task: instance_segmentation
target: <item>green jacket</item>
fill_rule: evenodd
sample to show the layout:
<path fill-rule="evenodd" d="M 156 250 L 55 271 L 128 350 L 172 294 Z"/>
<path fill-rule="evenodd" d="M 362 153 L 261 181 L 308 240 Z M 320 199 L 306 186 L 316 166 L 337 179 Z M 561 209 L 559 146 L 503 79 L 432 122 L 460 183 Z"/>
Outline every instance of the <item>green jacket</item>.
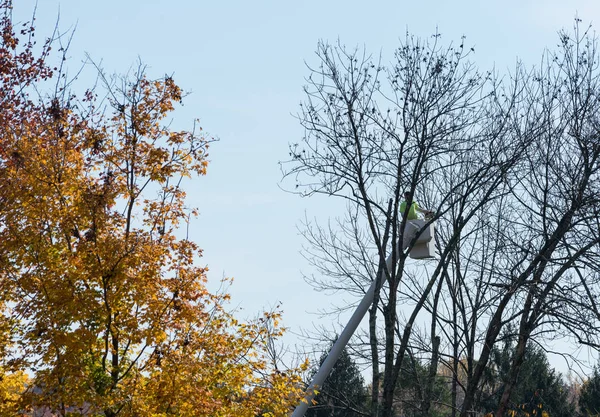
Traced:
<path fill-rule="evenodd" d="M 413 220 L 418 218 L 417 211 L 418 207 L 417 203 L 413 201 L 410 207 L 408 214 L 407 220 Z M 400 216 L 403 216 L 406 210 L 407 202 L 403 201 L 400 206 Z"/>

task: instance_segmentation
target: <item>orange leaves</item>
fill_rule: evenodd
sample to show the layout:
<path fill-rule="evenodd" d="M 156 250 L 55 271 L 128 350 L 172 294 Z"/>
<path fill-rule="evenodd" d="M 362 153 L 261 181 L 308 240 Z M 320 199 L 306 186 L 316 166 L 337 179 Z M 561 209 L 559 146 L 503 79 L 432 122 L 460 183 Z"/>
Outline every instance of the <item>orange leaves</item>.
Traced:
<path fill-rule="evenodd" d="M 23 410 L 30 405 L 55 411 L 93 409 L 108 415 L 253 416 L 260 414 L 283 417 L 301 395 L 299 370 L 276 372 L 268 356 L 268 344 L 282 334 L 279 311 L 269 312 L 250 322 L 239 322 L 227 309 L 228 293 L 211 294 L 206 287 L 206 269 L 193 264 L 202 252 L 195 243 L 177 238 L 177 228 L 196 212 L 186 208 L 183 178 L 206 174 L 208 142 L 200 128 L 174 132 L 164 122 L 184 95 L 171 77 L 150 81 L 141 68 L 133 79 L 123 81 L 122 90 L 106 84 L 115 111 L 108 117 L 97 110 L 96 92 L 86 91 L 81 102 L 72 94 L 34 103 L 20 98 L 18 89 L 50 74 L 41 57 L 35 59 L 26 45 L 20 55 L 10 51 L 19 47 L 7 14 L 0 24 L 4 39 L 0 52 L 0 176 L 0 279 L 2 320 L 0 324 L 0 369 L 10 361 L 22 367 L 0 382 L 0 397 Z M 25 371 L 31 376 L 30 389 L 23 394 Z M 2 2 L 0 6 L 6 12 L 11 2 Z M 86 103 L 78 110 L 71 102 Z"/>

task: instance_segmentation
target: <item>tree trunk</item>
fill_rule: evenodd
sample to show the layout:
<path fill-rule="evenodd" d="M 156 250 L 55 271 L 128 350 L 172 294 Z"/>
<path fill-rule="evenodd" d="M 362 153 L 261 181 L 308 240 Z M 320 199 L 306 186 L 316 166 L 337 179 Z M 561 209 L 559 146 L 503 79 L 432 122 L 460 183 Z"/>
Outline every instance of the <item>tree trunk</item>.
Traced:
<path fill-rule="evenodd" d="M 432 356 L 430 365 L 428 378 L 422 405 L 422 416 L 427 417 L 430 415 L 430 411 L 433 391 L 435 380 L 437 374 L 437 370 L 439 358 L 439 354 L 440 336 L 434 336 L 432 343 Z"/>
<path fill-rule="evenodd" d="M 505 385 L 504 390 L 495 415 L 497 417 L 504 417 L 513 388 L 516 384 L 519 372 L 523 363 L 528 336 L 520 335 L 517 346 L 516 345 L 515 355 L 513 359 L 508 380 Z"/>
<path fill-rule="evenodd" d="M 383 270 L 380 268 L 379 272 L 376 279 L 378 280 L 374 294 L 374 298 L 373 303 L 369 311 L 369 331 L 371 354 L 372 376 L 371 399 L 371 417 L 377 417 L 379 408 L 380 373 L 379 370 L 379 357 L 377 331 L 377 316 L 379 300 L 379 291 L 381 286 L 383 275 Z"/>

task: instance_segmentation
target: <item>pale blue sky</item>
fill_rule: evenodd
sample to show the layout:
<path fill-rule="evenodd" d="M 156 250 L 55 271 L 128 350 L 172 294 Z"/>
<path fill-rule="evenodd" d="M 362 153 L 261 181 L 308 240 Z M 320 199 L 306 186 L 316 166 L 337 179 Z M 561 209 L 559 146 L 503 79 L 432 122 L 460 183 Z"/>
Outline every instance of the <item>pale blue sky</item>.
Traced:
<path fill-rule="evenodd" d="M 199 207 L 201 215 L 191 226 L 192 237 L 205 251 L 203 260 L 211 269 L 209 278 L 213 283 L 223 275 L 236 277 L 231 291 L 234 305 L 240 305 L 248 316 L 281 301 L 284 309 L 284 323 L 295 331 L 316 321 L 326 326 L 334 319 L 307 315 L 332 301 L 325 295 L 316 293 L 301 279 L 301 270 L 309 272 L 307 264 L 299 254 L 303 242 L 295 227 L 306 212 L 323 220 L 340 213 L 340 207 L 327 198 L 303 199 L 283 192 L 277 187 L 281 177 L 277 161 L 286 159 L 288 143 L 301 139 L 302 130 L 291 114 L 297 111 L 307 70 L 303 62 L 315 63 L 314 50 L 319 39 L 363 46 L 375 54 L 382 52 L 385 61 L 391 60 L 393 51 L 406 30 L 421 36 L 428 36 L 438 30 L 446 42 L 458 41 L 463 34 L 476 51 L 473 59 L 483 70 L 494 66 L 501 71 L 514 67 L 517 56 L 529 64 L 538 63 L 544 47 L 557 45 L 557 30 L 571 27 L 576 12 L 585 23 L 597 21 L 600 16 L 599 0 L 407 1 L 298 1 L 110 0 L 38 0 L 38 36 L 49 34 L 60 11 L 60 28 L 77 28 L 70 50 L 70 67 L 76 69 L 83 60 L 86 52 L 109 72 L 125 72 L 139 57 L 150 66 L 149 75 L 172 74 L 180 86 L 192 93 L 176 113 L 176 126 L 182 128 L 190 127 L 193 117 L 199 117 L 205 130 L 221 140 L 211 148 L 208 176 L 188 184 L 189 204 Z M 27 20 L 35 4 L 35 0 L 14 0 L 16 20 Z"/>

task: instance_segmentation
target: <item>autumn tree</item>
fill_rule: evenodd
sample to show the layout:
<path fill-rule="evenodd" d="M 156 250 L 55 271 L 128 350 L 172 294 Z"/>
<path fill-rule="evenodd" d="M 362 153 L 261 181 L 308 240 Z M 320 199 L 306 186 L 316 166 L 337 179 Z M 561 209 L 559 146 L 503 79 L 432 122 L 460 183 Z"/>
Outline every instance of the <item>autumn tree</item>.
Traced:
<path fill-rule="evenodd" d="M 2 88 L 0 88 L 0 124 L 2 128 L 0 132 L 0 175 L 2 179 L 0 186 L 3 192 L 0 198 L 0 230 L 6 230 L 3 214 L 8 206 L 14 203 L 14 194 L 6 180 L 7 165 L 17 165 L 24 157 L 10 145 L 14 142 L 14 130 L 29 120 L 33 105 L 27 95 L 27 91 L 37 82 L 47 80 L 52 74 L 51 69 L 42 64 L 50 50 L 50 39 L 41 46 L 37 56 L 34 52 L 34 29 L 28 24 L 20 28 L 21 44 L 15 35 L 11 17 L 11 3 L 3 0 L 0 4 L 0 30 L 2 38 L 0 44 L 0 71 Z M 23 370 L 19 361 L 11 358 L 10 353 L 14 346 L 13 332 L 18 320 L 12 315 L 13 288 L 12 283 L 5 278 L 4 272 L 11 268 L 10 258 L 0 249 L 0 270 L 3 274 L 0 280 L 0 357 L 0 416 L 15 416 L 23 406 L 20 400 L 29 378 Z"/>
<path fill-rule="evenodd" d="M 34 55 L 33 29 L 29 23 L 19 37 L 13 31 L 10 0 L 2 2 L 2 67 L 0 153 L 0 284 L 2 288 L 2 368 L 16 376 L 25 371 L 32 377 L 25 390 L 0 388 L 0 394 L 14 402 L 17 410 L 39 409 L 63 416 L 72 413 L 91 413 L 108 417 L 143 415 L 211 416 L 216 415 L 253 416 L 259 414 L 283 416 L 298 398 L 300 380 L 296 370 L 277 371 L 269 364 L 267 346 L 282 332 L 277 311 L 267 312 L 255 321 L 239 322 L 227 308 L 227 293 L 210 293 L 206 287 L 206 268 L 195 265 L 202 252 L 196 244 L 176 232 L 195 214 L 185 206 L 184 179 L 206 174 L 209 139 L 195 123 L 193 130 L 173 130 L 169 117 L 185 95 L 172 78 L 149 79 L 142 64 L 127 77 L 108 77 L 100 71 L 105 90 L 88 91 L 79 96 L 69 90 L 60 68 L 49 68 L 47 59 L 53 40 L 47 41 L 40 56 Z M 47 95 L 28 95 L 55 79 L 58 88 Z"/>

